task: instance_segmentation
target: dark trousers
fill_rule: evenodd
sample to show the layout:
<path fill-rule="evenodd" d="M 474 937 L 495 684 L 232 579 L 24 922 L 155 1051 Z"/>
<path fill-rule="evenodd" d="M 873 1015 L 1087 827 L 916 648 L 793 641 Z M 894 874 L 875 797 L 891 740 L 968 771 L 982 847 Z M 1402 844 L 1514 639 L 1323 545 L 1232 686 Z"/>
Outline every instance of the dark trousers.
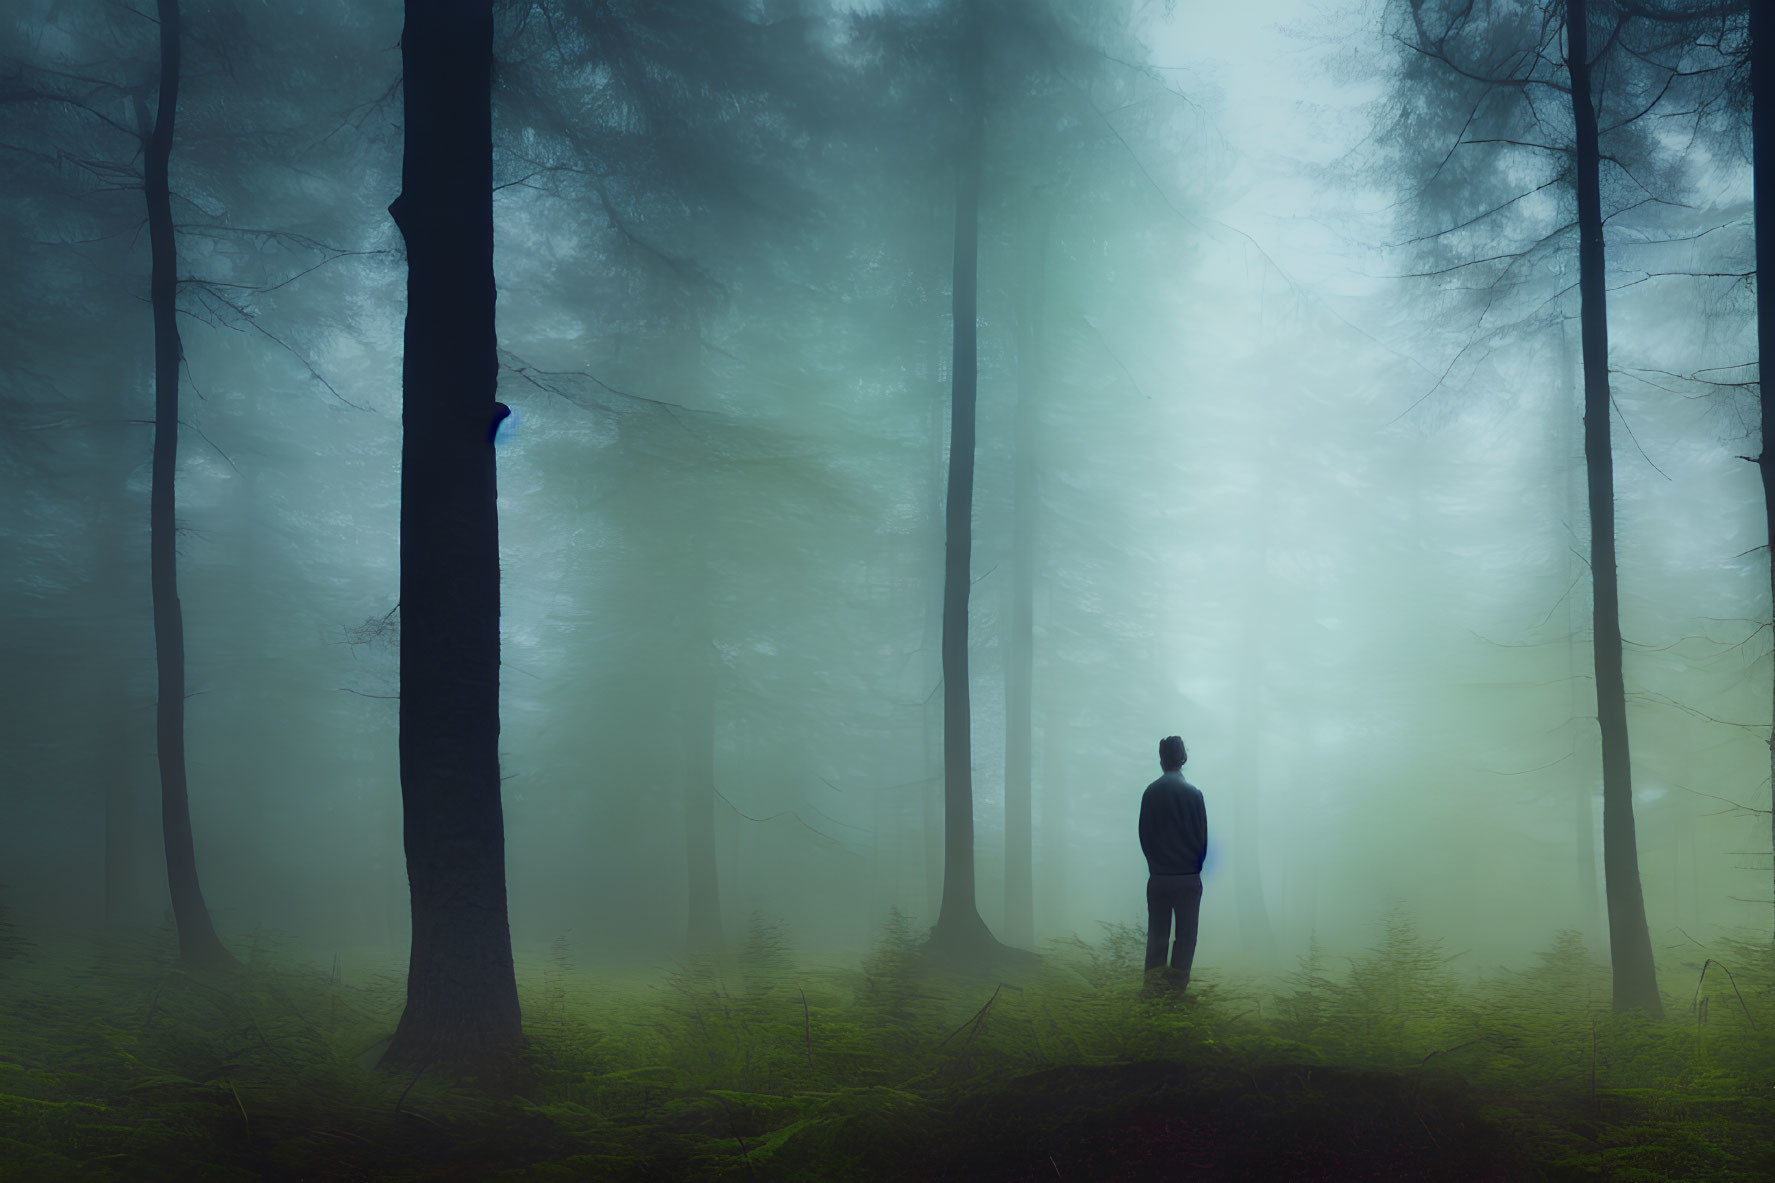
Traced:
<path fill-rule="evenodd" d="M 1171 951 L 1170 964 L 1188 982 L 1197 941 L 1199 912 L 1202 895 L 1202 880 L 1199 874 L 1185 875 L 1149 875 L 1147 890 L 1149 919 L 1145 966 L 1148 971 L 1165 965 L 1174 916 L 1176 939 Z"/>

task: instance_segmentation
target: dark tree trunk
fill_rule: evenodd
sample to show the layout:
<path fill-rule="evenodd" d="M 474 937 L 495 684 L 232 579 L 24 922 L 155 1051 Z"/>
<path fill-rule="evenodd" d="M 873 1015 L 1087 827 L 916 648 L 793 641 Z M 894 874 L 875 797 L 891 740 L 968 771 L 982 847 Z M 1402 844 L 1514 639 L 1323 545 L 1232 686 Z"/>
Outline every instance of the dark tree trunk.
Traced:
<path fill-rule="evenodd" d="M 967 954 L 987 951 L 996 943 L 978 913 L 975 876 L 968 645 L 968 614 L 971 573 L 971 520 L 976 438 L 978 209 L 984 144 L 981 93 L 982 41 L 976 16 L 966 33 L 962 51 L 964 113 L 968 124 L 958 156 L 953 275 L 953 344 L 951 421 L 945 525 L 945 558 L 942 648 L 944 695 L 944 883 L 938 919 L 932 933 L 932 944 L 950 952 Z"/>
<path fill-rule="evenodd" d="M 1757 461 L 1762 478 L 1769 549 L 1772 604 L 1775 604 L 1775 455 L 1770 446 L 1771 424 L 1775 424 L 1770 383 L 1761 370 L 1763 360 L 1775 356 L 1775 299 L 1770 298 L 1775 282 L 1765 278 L 1775 276 L 1775 213 L 1766 197 L 1775 182 L 1769 179 L 1775 166 L 1775 143 L 1771 143 L 1770 120 L 1775 114 L 1775 63 L 1770 60 L 1771 38 L 1775 36 L 1767 3 L 1754 1 L 1750 6 L 1754 222 L 1756 253 L 1759 374 L 1759 402 L 1762 442 Z M 1775 730 L 1770 736 L 1771 804 L 1771 851 L 1775 854 Z M 1775 927 L 1770 938 L 1775 942 Z"/>
<path fill-rule="evenodd" d="M 1570 697 L 1570 716 L 1574 730 L 1574 831 L 1576 858 L 1578 915 L 1585 942 L 1598 942 L 1602 931 L 1597 888 L 1597 856 L 1595 838 L 1595 779 L 1590 760 L 1579 755 L 1575 732 L 1577 719 L 1588 713 L 1579 703 L 1582 698 L 1579 644 L 1582 609 L 1575 596 L 1566 595 L 1568 625 L 1567 650 Z M 1569 330 L 1562 321 L 1560 348 L 1560 401 L 1555 414 L 1553 435 L 1559 444 L 1558 462 L 1566 474 L 1564 511 L 1567 522 L 1574 521 L 1585 505 L 1582 472 L 1572 461 L 1579 450 L 1571 432 L 1570 414 L 1578 397 L 1574 382 L 1579 366 L 1572 352 Z M 1580 556 L 1569 550 L 1568 581 L 1574 587 L 1583 573 Z"/>
<path fill-rule="evenodd" d="M 923 767 L 928 779 L 919 786 L 920 814 L 923 842 L 923 876 L 927 917 L 935 917 L 940 911 L 944 882 L 943 851 L 943 828 L 944 786 L 942 776 L 943 759 L 940 714 L 941 702 L 934 706 L 927 704 L 923 731 L 924 751 Z"/>
<path fill-rule="evenodd" d="M 1659 1017 L 1662 1013 L 1638 867 L 1619 616 L 1612 464 L 1611 409 L 1598 128 L 1591 88 L 1586 0 L 1567 0 L 1568 68 L 1575 121 L 1586 468 L 1591 532 L 1590 564 L 1593 582 L 1593 645 L 1603 771 L 1604 872 L 1615 1010 L 1640 1009 Z"/>
<path fill-rule="evenodd" d="M 401 511 L 399 756 L 413 933 L 406 1006 L 384 1062 L 464 1073 L 500 1072 L 509 1067 L 522 1039 L 508 924 L 499 763 L 499 588 L 495 462 L 492 442 L 497 374 L 491 168 L 492 0 L 407 0 L 402 43 L 405 126 L 402 191 L 389 209 L 406 243 L 409 277 L 404 343 Z"/>
<path fill-rule="evenodd" d="M 1039 206 L 1025 220 L 1021 293 L 1017 327 L 1017 371 L 1018 401 L 1015 415 L 1012 568 L 1009 581 L 1009 631 L 1006 641 L 1005 823 L 1005 936 L 1008 943 L 1030 949 L 1035 944 L 1032 821 L 1033 676 L 1036 486 L 1035 427 L 1040 385 L 1046 369 L 1041 355 L 1048 207 L 1040 195 L 1031 199 Z"/>
<path fill-rule="evenodd" d="M 195 967 L 224 966 L 235 961 L 218 939 L 205 903 L 198 876 L 189 807 L 184 735 L 185 670 L 182 611 L 177 590 L 175 491 L 179 418 L 179 371 L 182 347 L 176 323 L 176 251 L 168 177 L 180 77 L 180 12 L 177 0 L 159 0 L 160 76 L 157 111 L 144 156 L 144 181 L 151 253 L 151 292 L 155 354 L 155 434 L 152 463 L 150 519 L 151 579 L 157 671 L 156 745 L 161 785 L 163 831 L 167 873 L 182 962 Z"/>
<path fill-rule="evenodd" d="M 927 780 L 919 789 L 923 835 L 923 863 L 925 894 L 925 918 L 933 923 L 940 910 L 944 879 L 943 856 L 943 713 L 941 640 L 944 612 L 943 574 L 946 557 L 942 532 L 932 530 L 933 544 L 921 644 L 924 653 L 931 656 L 932 690 L 923 703 L 922 719 L 923 773 Z M 931 512 L 933 521 L 942 516 L 946 463 L 943 446 L 943 422 L 944 400 L 933 397 L 930 423 L 932 450 Z"/>

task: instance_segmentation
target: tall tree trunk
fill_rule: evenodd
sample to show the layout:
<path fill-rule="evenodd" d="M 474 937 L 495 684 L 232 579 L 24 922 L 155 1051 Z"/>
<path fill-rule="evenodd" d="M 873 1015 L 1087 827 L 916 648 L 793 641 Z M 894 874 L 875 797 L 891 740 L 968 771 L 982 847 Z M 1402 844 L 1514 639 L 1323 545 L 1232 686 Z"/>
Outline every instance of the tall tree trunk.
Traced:
<path fill-rule="evenodd" d="M 1762 440 L 1757 462 L 1762 477 L 1772 601 L 1775 606 L 1775 454 L 1770 447 L 1771 425 L 1775 423 L 1775 400 L 1764 362 L 1775 355 L 1775 273 L 1775 210 L 1767 196 L 1775 185 L 1775 147 L 1769 125 L 1775 117 L 1775 62 L 1771 62 L 1771 42 L 1775 37 L 1775 24 L 1765 2 L 1753 2 L 1750 6 L 1754 227 L 1756 248 L 1759 375 L 1759 404 Z M 1775 728 L 1770 735 L 1771 851 L 1775 856 Z M 1772 697 L 1772 727 L 1775 727 L 1775 697 Z M 1770 937 L 1775 942 L 1775 926 Z"/>
<path fill-rule="evenodd" d="M 942 748 L 940 707 L 927 704 L 924 714 L 923 740 L 925 752 L 923 765 L 928 778 L 919 788 L 926 917 L 933 920 L 940 912 L 944 881 L 943 852 L 943 828 L 944 787 L 942 777 Z"/>
<path fill-rule="evenodd" d="M 971 519 L 976 438 L 978 210 L 984 140 L 981 76 L 983 46 L 977 13 L 971 13 L 962 49 L 964 111 L 968 124 L 958 156 L 953 275 L 953 347 L 950 443 L 945 521 L 945 564 L 942 645 L 944 696 L 944 883 L 938 919 L 932 933 L 932 943 L 948 951 L 967 954 L 985 951 L 996 943 L 978 913 L 975 876 L 968 647 L 968 613 L 971 572 Z"/>
<path fill-rule="evenodd" d="M 144 182 L 151 253 L 151 294 L 155 347 L 155 434 L 152 464 L 150 519 L 151 582 L 158 682 L 156 726 L 157 755 L 161 784 L 163 834 L 168 877 L 182 963 L 201 968 L 234 963 L 216 935 L 199 882 L 189 806 L 184 729 L 185 672 L 182 611 L 177 590 L 175 495 L 179 416 L 178 378 L 182 347 L 176 321 L 176 251 L 168 177 L 180 78 L 180 13 L 178 0 L 159 0 L 160 78 L 156 115 L 144 158 Z"/>
<path fill-rule="evenodd" d="M 1573 722 L 1575 836 L 1578 916 L 1586 942 L 1598 941 L 1601 932 L 1595 835 L 1595 784 L 1589 759 L 1579 759 L 1575 721 L 1585 712 L 1580 709 L 1580 661 L 1578 641 L 1582 611 L 1571 591 L 1566 592 L 1568 681 L 1570 696 L 1569 715 Z M 1553 436 L 1559 446 L 1556 460 L 1566 474 L 1564 507 L 1567 521 L 1574 521 L 1585 501 L 1581 472 L 1571 462 L 1576 451 L 1570 420 L 1577 392 L 1574 379 L 1578 372 L 1578 359 L 1573 356 L 1569 331 L 1562 320 L 1560 347 L 1560 401 L 1555 413 Z M 1576 554 L 1568 547 L 1568 586 L 1574 589 L 1583 572 Z"/>
<path fill-rule="evenodd" d="M 928 579 L 921 647 L 929 664 L 931 691 L 922 704 L 922 771 L 927 780 L 919 789 L 922 822 L 925 919 L 933 924 L 940 910 L 944 878 L 943 855 L 944 758 L 942 726 L 944 705 L 941 642 L 944 612 L 943 574 L 946 557 L 942 533 L 933 529 L 930 534 L 934 544 L 925 573 Z M 932 521 L 942 516 L 946 461 L 943 445 L 943 400 L 933 397 L 931 406 L 930 433 L 933 448 L 930 496 Z"/>
<path fill-rule="evenodd" d="M 1025 217 L 1022 250 L 1023 273 L 1017 320 L 1017 403 L 1014 425 L 1013 537 L 1009 589 L 1009 632 L 1006 639 L 1005 808 L 1005 938 L 1011 944 L 1027 948 L 1035 945 L 1032 822 L 1033 677 L 1036 489 L 1035 428 L 1040 386 L 1046 370 L 1041 356 L 1046 251 L 1049 214 L 1047 202 L 1039 193 L 1030 200 L 1038 206 Z"/>
<path fill-rule="evenodd" d="M 1591 532 L 1590 563 L 1594 588 L 1593 643 L 1603 771 L 1605 884 L 1615 1010 L 1640 1009 L 1658 1017 L 1662 1014 L 1639 874 L 1631 779 L 1631 761 L 1625 702 L 1618 598 L 1611 430 L 1611 406 L 1604 262 L 1604 236 L 1600 196 L 1600 147 L 1590 75 L 1587 0 L 1567 0 L 1568 69 L 1575 121 L 1582 347 L 1585 395 L 1585 450 Z"/>
<path fill-rule="evenodd" d="M 495 460 L 492 442 L 497 374 L 491 159 L 492 0 L 407 0 L 402 41 L 405 135 L 401 193 L 389 208 L 406 244 L 409 274 L 404 341 L 401 511 L 399 756 L 412 921 L 407 1003 L 384 1062 L 465 1073 L 507 1069 L 522 1040 L 508 923 L 499 763 L 499 586 Z"/>

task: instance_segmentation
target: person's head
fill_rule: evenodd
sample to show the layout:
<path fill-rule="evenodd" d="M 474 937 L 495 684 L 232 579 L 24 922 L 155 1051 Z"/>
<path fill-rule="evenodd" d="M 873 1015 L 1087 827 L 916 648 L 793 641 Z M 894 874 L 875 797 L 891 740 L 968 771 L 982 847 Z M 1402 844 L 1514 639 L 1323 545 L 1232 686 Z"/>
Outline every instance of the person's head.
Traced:
<path fill-rule="evenodd" d="M 1182 738 L 1174 734 L 1161 740 L 1159 746 L 1159 760 L 1163 771 L 1179 771 L 1187 761 L 1187 751 Z"/>

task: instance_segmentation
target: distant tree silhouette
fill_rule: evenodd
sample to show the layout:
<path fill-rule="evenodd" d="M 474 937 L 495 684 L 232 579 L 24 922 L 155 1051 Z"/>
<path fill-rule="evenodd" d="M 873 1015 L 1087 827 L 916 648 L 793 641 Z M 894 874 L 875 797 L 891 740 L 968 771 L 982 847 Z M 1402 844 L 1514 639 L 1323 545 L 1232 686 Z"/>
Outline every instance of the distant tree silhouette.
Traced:
<path fill-rule="evenodd" d="M 1620 630 L 1611 424 L 1612 406 L 1609 371 L 1599 133 L 1593 84 L 1588 0 L 1566 0 L 1566 64 L 1574 119 L 1580 289 L 1580 329 L 1584 384 L 1584 437 L 1591 535 L 1590 558 L 1593 593 L 1593 645 L 1602 751 L 1604 814 L 1604 873 L 1616 1009 L 1637 1008 L 1662 1015 L 1639 874 Z"/>
<path fill-rule="evenodd" d="M 997 944 L 978 911 L 976 892 L 968 631 L 978 376 L 978 228 L 984 145 L 984 32 L 978 5 L 970 2 L 959 17 L 957 98 L 962 126 L 955 157 L 955 210 L 952 285 L 952 384 L 945 524 L 945 553 L 942 640 L 944 719 L 944 881 L 938 915 L 931 937 L 933 945 L 954 952 L 973 953 Z"/>
<path fill-rule="evenodd" d="M 154 323 L 155 425 L 150 501 L 150 544 L 153 614 L 158 674 L 156 732 L 166 863 L 182 962 L 208 968 L 234 962 L 218 938 L 207 909 L 198 876 L 189 806 L 185 743 L 185 661 L 183 616 L 177 589 L 175 496 L 179 419 L 179 374 L 183 351 L 176 321 L 177 259 L 168 177 L 180 81 L 181 24 L 178 0 L 158 0 L 160 67 L 156 109 L 144 153 L 144 185 L 152 263 L 150 291 Z"/>

